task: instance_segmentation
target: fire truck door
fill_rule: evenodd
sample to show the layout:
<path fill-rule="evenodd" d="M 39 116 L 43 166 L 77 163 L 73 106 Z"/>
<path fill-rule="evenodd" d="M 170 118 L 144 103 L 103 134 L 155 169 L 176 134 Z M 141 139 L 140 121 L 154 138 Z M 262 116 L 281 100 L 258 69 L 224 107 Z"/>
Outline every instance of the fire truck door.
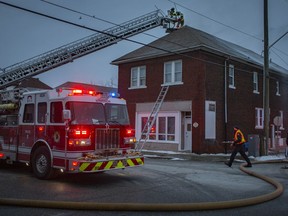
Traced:
<path fill-rule="evenodd" d="M 19 145 L 18 149 L 20 160 L 25 160 L 25 158 L 23 158 L 30 154 L 30 148 L 27 147 L 32 147 L 34 143 L 35 129 L 35 106 L 34 99 L 35 95 L 29 95 L 29 99 L 25 98 L 23 99 L 25 100 L 27 99 L 26 103 L 23 106 L 23 110 L 22 108 L 21 113 L 19 121 Z"/>
<path fill-rule="evenodd" d="M 23 155 L 22 156 L 22 160 L 27 160 L 31 150 L 31 148 L 37 140 L 44 138 L 46 131 L 46 127 L 45 129 L 46 124 L 47 108 L 47 97 L 45 93 L 38 93 L 29 95 L 24 98 L 24 106 L 22 112 L 22 116 L 20 116 L 19 133 L 19 156 Z"/>

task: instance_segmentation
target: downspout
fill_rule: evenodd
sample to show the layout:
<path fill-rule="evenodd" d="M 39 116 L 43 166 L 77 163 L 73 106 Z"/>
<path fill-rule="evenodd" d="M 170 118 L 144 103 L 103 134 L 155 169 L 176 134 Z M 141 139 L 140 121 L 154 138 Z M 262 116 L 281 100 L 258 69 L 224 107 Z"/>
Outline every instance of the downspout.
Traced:
<path fill-rule="evenodd" d="M 225 133 L 225 141 L 227 141 L 227 135 L 228 131 L 227 130 L 228 117 L 228 113 L 227 96 L 227 62 L 230 58 L 229 57 L 225 59 L 224 68 L 225 66 L 224 71 L 224 113 L 225 129 L 224 127 Z"/>

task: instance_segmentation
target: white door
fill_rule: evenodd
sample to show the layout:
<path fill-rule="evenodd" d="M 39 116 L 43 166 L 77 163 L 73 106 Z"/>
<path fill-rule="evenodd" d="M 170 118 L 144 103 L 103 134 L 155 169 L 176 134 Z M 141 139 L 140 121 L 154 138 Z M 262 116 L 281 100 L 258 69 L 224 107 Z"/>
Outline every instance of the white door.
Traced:
<path fill-rule="evenodd" d="M 189 117 L 185 117 L 184 120 L 184 126 L 185 124 L 184 131 L 184 150 L 187 151 L 192 151 L 192 120 L 190 116 Z"/>

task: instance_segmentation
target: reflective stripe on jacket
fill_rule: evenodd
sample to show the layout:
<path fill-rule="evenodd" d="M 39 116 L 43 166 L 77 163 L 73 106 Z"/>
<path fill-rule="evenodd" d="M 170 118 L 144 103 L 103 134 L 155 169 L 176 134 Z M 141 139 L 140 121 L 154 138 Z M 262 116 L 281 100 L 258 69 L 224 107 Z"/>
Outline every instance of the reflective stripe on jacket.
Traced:
<path fill-rule="evenodd" d="M 234 136 L 234 140 L 235 144 L 242 144 L 246 142 L 245 138 L 242 132 L 238 129 L 235 133 Z"/>

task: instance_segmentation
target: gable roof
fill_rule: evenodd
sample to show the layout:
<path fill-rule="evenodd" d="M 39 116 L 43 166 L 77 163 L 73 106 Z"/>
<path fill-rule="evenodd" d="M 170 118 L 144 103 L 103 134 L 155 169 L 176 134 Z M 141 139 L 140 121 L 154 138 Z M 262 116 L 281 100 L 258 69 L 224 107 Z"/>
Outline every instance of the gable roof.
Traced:
<path fill-rule="evenodd" d="M 133 51 L 111 62 L 111 63 L 116 65 L 124 63 L 153 58 L 191 51 L 200 49 L 215 53 L 215 54 L 222 55 L 235 59 L 246 62 L 254 64 L 258 66 L 263 67 L 264 60 L 262 56 L 250 50 L 240 46 L 224 40 L 202 31 L 188 26 L 184 26 L 178 30 L 166 35 L 163 37 L 154 41 L 147 45 Z M 288 75 L 288 70 L 272 62 L 271 62 L 269 66 L 272 70 Z"/>
<path fill-rule="evenodd" d="M 31 77 L 26 79 L 21 80 L 17 86 L 17 88 L 21 88 L 36 89 L 53 89 L 48 85 L 39 80 L 39 78 L 35 78 Z"/>

